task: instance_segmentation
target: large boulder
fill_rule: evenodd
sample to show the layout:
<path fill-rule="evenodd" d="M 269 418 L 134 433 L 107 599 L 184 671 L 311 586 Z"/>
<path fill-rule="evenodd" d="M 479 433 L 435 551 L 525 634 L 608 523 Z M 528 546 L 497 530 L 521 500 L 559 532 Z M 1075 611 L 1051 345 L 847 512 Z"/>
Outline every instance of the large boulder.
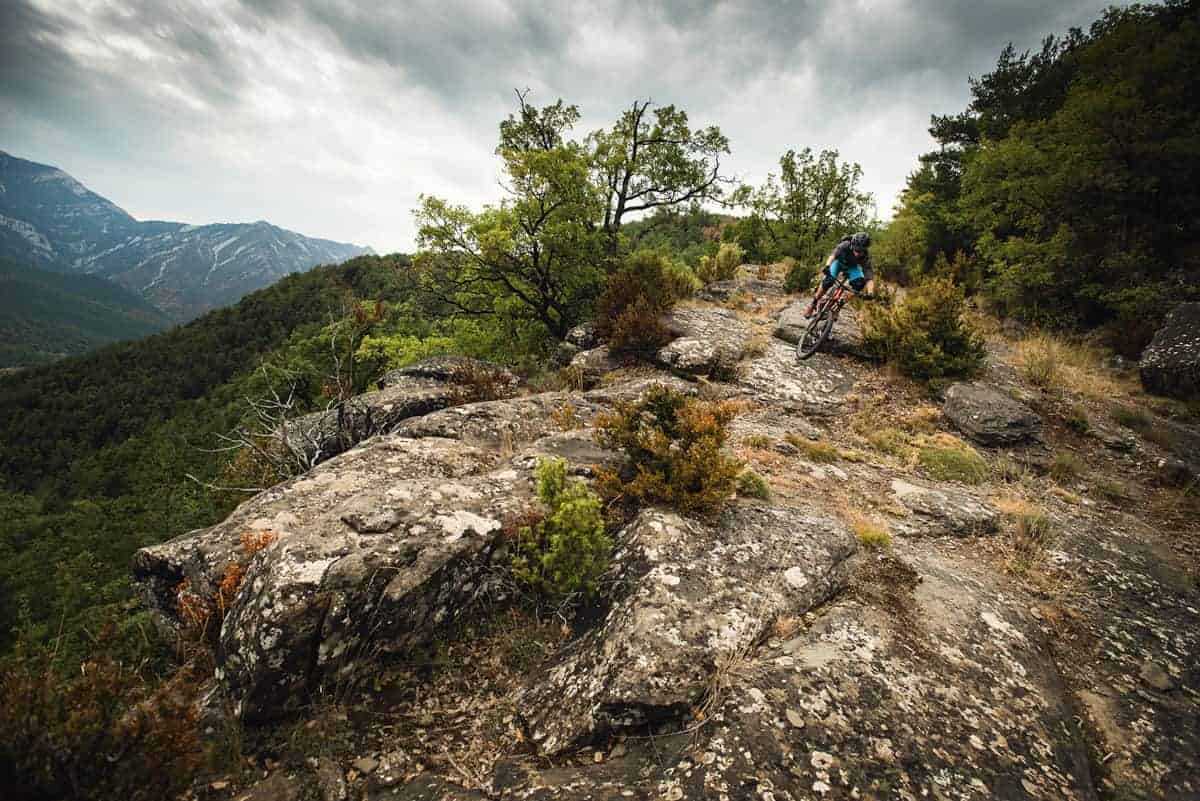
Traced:
<path fill-rule="evenodd" d="M 495 563 L 507 560 L 501 522 L 531 503 L 532 481 L 527 470 L 493 469 L 497 458 L 454 440 L 381 436 L 243 504 L 222 523 L 137 552 L 134 575 L 145 587 L 151 607 L 163 623 L 178 625 L 180 583 L 196 598 L 212 598 L 235 564 L 245 573 L 222 624 L 217 675 L 238 713 L 248 720 L 269 718 L 301 707 L 318 685 L 350 674 L 375 653 L 409 648 L 422 643 L 491 585 Z M 260 538 L 269 531 L 274 542 L 247 561 L 242 550 L 247 535 Z"/>
<path fill-rule="evenodd" d="M 693 521 L 665 511 L 645 510 L 620 534 L 612 585 L 626 589 L 614 603 L 603 623 L 580 639 L 524 692 L 519 702 L 532 743 L 542 754 L 557 754 L 606 730 L 639 725 L 680 714 L 702 697 L 715 671 L 753 647 L 777 617 L 800 615 L 832 595 L 847 581 L 846 559 L 856 550 L 856 541 L 840 523 L 817 514 L 755 505 L 730 508 L 715 522 Z"/>
<path fill-rule="evenodd" d="M 961 382 L 953 385 L 946 390 L 942 413 L 961 431 L 981 446 L 1005 446 L 1033 440 L 1038 436 L 1041 423 L 1039 416 L 1030 408 L 990 385 L 976 382 Z"/>
<path fill-rule="evenodd" d="M 744 352 L 749 335 L 749 326 L 732 311 L 721 308 L 678 308 L 669 313 L 664 321 L 675 339 L 657 352 L 656 361 L 662 366 L 673 371 L 690 375 L 705 375 L 725 379 L 732 378 L 735 366 Z"/>
<path fill-rule="evenodd" d="M 1188 399 L 1200 397 L 1200 301 L 1178 304 L 1167 316 L 1151 342 L 1143 352 L 1139 365 L 1140 375 L 1143 386 L 1148 392 Z"/>
<path fill-rule="evenodd" d="M 580 378 L 584 387 L 590 388 L 595 386 L 609 373 L 620 368 L 622 364 L 612 357 L 606 344 L 597 347 L 579 352 L 570 360 L 569 367 L 579 372 Z"/>

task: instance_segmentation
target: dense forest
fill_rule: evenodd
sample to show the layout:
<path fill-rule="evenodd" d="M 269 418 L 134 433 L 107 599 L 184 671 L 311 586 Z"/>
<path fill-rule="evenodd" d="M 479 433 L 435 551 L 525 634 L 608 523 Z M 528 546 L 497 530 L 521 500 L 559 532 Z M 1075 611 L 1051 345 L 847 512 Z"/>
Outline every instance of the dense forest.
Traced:
<path fill-rule="evenodd" d="M 789 262 L 803 291 L 829 247 L 854 230 L 871 230 L 879 272 L 925 304 L 973 302 L 997 315 L 1096 339 L 1135 357 L 1174 301 L 1200 297 L 1200 27 L 1196 1 L 1110 10 L 1089 29 L 1048 37 L 1035 53 L 1004 49 L 993 71 L 970 82 L 972 100 L 964 111 L 930 120 L 938 149 L 919 158 L 891 222 L 873 221 L 859 166 L 797 144 L 760 187 L 739 186 L 722 170 L 731 145 L 718 127 L 695 128 L 680 108 L 635 102 L 609 127 L 579 136 L 580 111 L 562 101 L 540 108 L 520 93 L 515 113 L 500 123 L 497 151 L 506 200 L 476 210 L 428 195 L 416 211 L 418 252 L 413 256 L 366 257 L 292 276 L 182 327 L 0 379 L 0 650 L 53 648 L 57 666 L 68 673 L 95 649 L 150 638 L 127 575 L 135 549 L 217 521 L 254 488 L 275 479 L 218 447 L 218 436 L 246 420 L 250 401 L 282 388 L 297 415 L 369 387 L 384 370 L 439 353 L 461 353 L 505 363 L 536 382 L 555 346 L 571 327 L 608 308 L 613 339 L 651 329 L 662 306 L 740 263 Z"/>

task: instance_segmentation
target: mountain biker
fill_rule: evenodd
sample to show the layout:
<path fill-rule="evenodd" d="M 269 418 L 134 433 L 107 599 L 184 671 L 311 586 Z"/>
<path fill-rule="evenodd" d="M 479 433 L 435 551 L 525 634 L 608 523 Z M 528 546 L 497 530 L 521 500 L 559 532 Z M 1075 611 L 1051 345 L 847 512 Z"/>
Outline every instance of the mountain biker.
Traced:
<path fill-rule="evenodd" d="M 844 272 L 849 278 L 850 286 L 864 297 L 870 299 L 874 285 L 873 264 L 869 253 L 870 237 L 866 232 L 858 232 L 838 243 L 828 259 L 823 269 L 824 277 L 820 286 L 805 314 L 805 318 L 810 318 L 824 294 L 836 281 L 839 275 Z"/>

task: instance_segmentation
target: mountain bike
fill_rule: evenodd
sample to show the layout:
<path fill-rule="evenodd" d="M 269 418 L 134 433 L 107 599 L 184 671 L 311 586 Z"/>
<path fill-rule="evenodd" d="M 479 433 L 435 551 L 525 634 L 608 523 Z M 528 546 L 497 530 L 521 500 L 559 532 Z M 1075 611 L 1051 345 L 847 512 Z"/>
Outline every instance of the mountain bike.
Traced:
<path fill-rule="evenodd" d="M 807 359 L 817 352 L 828 337 L 842 309 L 852 296 L 865 296 L 853 289 L 844 275 L 841 275 L 820 300 L 807 327 L 797 343 L 796 351 L 798 360 Z"/>

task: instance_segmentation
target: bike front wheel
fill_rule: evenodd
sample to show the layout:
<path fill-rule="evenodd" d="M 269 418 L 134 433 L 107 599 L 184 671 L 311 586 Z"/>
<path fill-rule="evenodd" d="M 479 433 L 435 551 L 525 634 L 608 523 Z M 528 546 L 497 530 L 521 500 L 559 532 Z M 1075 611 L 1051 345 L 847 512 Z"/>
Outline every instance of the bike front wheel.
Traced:
<path fill-rule="evenodd" d="M 810 322 L 797 344 L 797 359 L 802 360 L 807 359 L 817 352 L 832 330 L 835 319 L 832 304 L 827 304 L 818 310 Z"/>

